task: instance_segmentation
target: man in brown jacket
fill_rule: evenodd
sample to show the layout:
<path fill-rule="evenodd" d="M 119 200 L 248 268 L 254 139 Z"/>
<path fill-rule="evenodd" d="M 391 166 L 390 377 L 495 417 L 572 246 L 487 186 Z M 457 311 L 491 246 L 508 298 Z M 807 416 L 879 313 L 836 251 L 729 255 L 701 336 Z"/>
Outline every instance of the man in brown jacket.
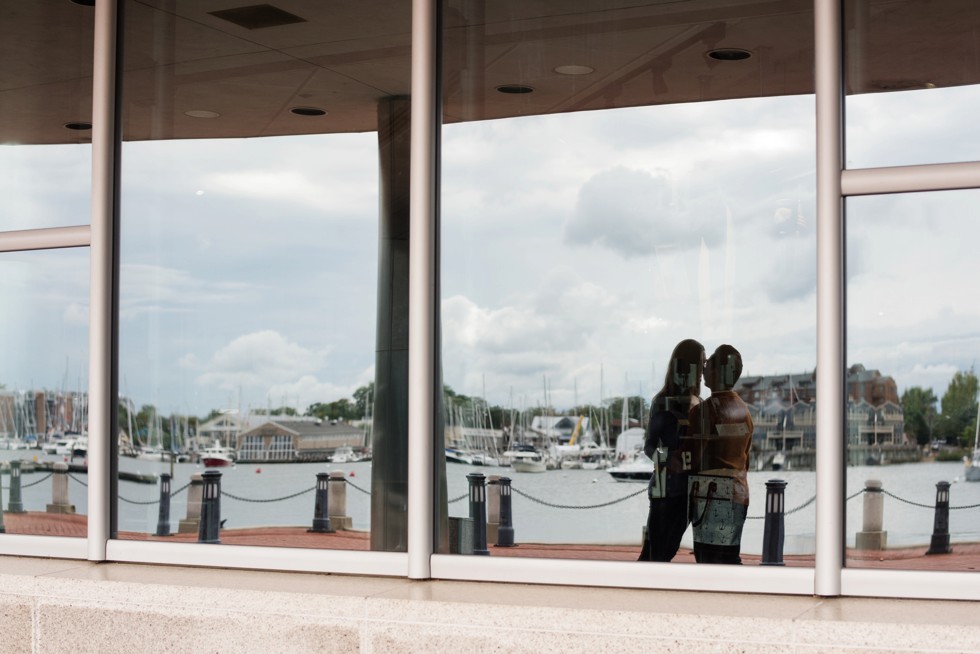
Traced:
<path fill-rule="evenodd" d="M 732 389 L 741 374 L 742 362 L 739 352 L 732 345 L 720 345 L 706 362 L 704 372 L 704 384 L 713 390 L 709 398 L 692 409 L 689 415 L 689 446 L 692 450 L 692 463 L 697 475 L 691 478 L 690 517 L 694 526 L 694 552 L 697 562 L 740 564 L 740 539 L 749 501 L 747 474 L 754 426 L 746 405 Z"/>

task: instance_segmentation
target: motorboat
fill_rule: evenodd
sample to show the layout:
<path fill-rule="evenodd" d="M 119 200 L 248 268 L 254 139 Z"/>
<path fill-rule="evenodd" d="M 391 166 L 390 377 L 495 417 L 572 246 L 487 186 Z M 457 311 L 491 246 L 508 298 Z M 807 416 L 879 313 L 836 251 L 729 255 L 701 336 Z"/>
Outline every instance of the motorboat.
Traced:
<path fill-rule="evenodd" d="M 349 446 L 341 446 L 336 449 L 329 459 L 330 463 L 349 463 L 356 462 L 361 460 L 361 456 L 354 452 L 353 448 Z"/>
<path fill-rule="evenodd" d="M 233 448 L 222 446 L 219 440 L 216 439 L 214 443 L 211 447 L 203 449 L 200 453 L 200 460 L 205 467 L 229 467 L 235 465 L 235 454 Z"/>
<path fill-rule="evenodd" d="M 619 465 L 607 469 L 607 471 L 616 481 L 627 482 L 647 482 L 652 478 L 654 467 L 654 462 L 643 452 L 638 449 L 630 460 Z"/>
<path fill-rule="evenodd" d="M 474 462 L 472 456 L 463 452 L 464 451 L 454 448 L 446 447 L 445 450 L 446 461 L 449 463 L 458 463 L 472 465 Z"/>
<path fill-rule="evenodd" d="M 547 464 L 542 454 L 536 451 L 513 451 L 509 453 L 511 460 L 511 467 L 515 472 L 528 473 L 537 473 L 544 472 L 548 469 Z"/>
<path fill-rule="evenodd" d="M 71 455 L 75 440 L 74 438 L 69 438 L 61 437 L 44 445 L 42 450 L 46 453 L 60 455 Z"/>

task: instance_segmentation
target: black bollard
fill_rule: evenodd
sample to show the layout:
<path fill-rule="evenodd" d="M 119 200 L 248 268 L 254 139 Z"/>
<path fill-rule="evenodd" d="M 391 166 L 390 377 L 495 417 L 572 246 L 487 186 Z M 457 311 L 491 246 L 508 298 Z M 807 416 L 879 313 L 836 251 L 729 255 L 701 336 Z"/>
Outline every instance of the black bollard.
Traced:
<path fill-rule="evenodd" d="M 497 547 L 512 547 L 515 545 L 514 538 L 514 531 L 512 519 L 512 504 L 511 479 L 506 477 L 501 477 L 498 482 L 499 486 L 499 499 L 500 503 L 499 508 L 500 520 L 498 528 L 497 543 Z"/>
<path fill-rule="evenodd" d="M 307 531 L 318 533 L 334 533 L 329 516 L 329 494 L 330 472 L 317 472 L 316 477 L 317 481 L 316 486 L 314 515 L 312 528 Z"/>
<path fill-rule="evenodd" d="M 203 484 L 201 506 L 201 511 L 198 536 L 198 542 L 220 544 L 219 534 L 220 526 L 220 487 L 221 473 L 216 470 L 206 470 L 202 475 Z"/>
<path fill-rule="evenodd" d="M 170 508 L 171 486 L 171 477 L 169 473 L 161 473 L 160 478 L 160 496 L 157 529 L 155 533 L 156 536 L 170 536 Z"/>
<path fill-rule="evenodd" d="M 784 525 L 785 503 L 785 490 L 787 482 L 780 480 L 770 480 L 765 483 L 767 488 L 763 547 L 761 565 L 772 566 L 784 566 L 783 554 L 785 531 Z"/>
<path fill-rule="evenodd" d="M 10 490 L 8 506 L 8 511 L 12 513 L 24 513 L 25 511 L 22 500 L 21 487 L 21 461 L 14 460 L 10 462 Z"/>
<path fill-rule="evenodd" d="M 936 484 L 937 489 L 934 522 L 934 530 L 931 539 L 931 545 L 925 554 L 940 554 L 951 553 L 949 526 L 949 512 L 950 482 L 942 481 Z"/>
<path fill-rule="evenodd" d="M 466 476 L 469 483 L 469 503 L 470 515 L 473 525 L 473 555 L 489 555 L 490 553 L 487 547 L 486 500 L 485 476 L 479 473 L 471 473 Z"/>

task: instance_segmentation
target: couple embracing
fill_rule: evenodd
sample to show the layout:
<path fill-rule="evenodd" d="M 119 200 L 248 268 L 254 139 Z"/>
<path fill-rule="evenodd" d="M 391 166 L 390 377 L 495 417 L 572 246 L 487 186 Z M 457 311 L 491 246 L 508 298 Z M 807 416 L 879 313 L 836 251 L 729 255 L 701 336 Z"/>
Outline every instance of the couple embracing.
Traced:
<path fill-rule="evenodd" d="M 752 440 L 753 424 L 746 405 L 732 389 L 741 374 L 742 362 L 739 352 L 730 345 L 720 345 L 706 361 L 704 347 L 691 338 L 677 344 L 672 354 L 663 389 L 653 398 L 643 451 L 654 461 L 654 470 L 649 487 L 650 508 L 645 539 L 639 560 L 669 562 L 676 553 L 688 524 L 694 527 L 694 556 L 699 563 L 740 563 L 740 539 L 749 501 L 747 473 Z M 705 385 L 713 392 L 705 401 L 699 399 L 702 373 Z"/>

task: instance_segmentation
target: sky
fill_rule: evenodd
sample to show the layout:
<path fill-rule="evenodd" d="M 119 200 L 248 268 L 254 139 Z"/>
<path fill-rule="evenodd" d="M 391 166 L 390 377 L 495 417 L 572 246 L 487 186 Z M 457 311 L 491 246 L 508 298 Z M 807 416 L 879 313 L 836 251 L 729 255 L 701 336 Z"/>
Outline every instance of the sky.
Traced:
<path fill-rule="evenodd" d="M 682 338 L 697 338 L 709 349 L 730 342 L 742 352 L 746 375 L 811 372 L 816 362 L 814 98 L 800 95 L 451 124 L 443 131 L 442 226 L 443 375 L 456 391 L 519 409 L 549 401 L 559 409 L 629 393 L 650 396 L 660 387 L 670 350 Z M 120 391 L 139 404 L 199 416 L 213 410 L 307 405 L 349 396 L 374 377 L 378 257 L 377 135 L 356 134 L 123 144 L 120 341 Z M 895 377 L 900 390 L 918 384 L 942 392 L 955 371 L 969 369 L 980 350 L 980 312 L 970 301 L 979 270 L 972 244 L 980 241 L 977 190 L 850 199 L 847 204 L 848 360 Z M 86 249 L 1 254 L 0 381 L 9 389 L 84 389 L 88 372 L 88 254 Z M 965 87 L 850 97 L 848 103 L 847 163 L 856 167 L 977 159 L 970 134 L 977 92 Z M 89 147 L 77 146 L 0 147 L 0 166 L 15 173 L 0 178 L 0 210 L 7 230 L 86 223 Z"/>

